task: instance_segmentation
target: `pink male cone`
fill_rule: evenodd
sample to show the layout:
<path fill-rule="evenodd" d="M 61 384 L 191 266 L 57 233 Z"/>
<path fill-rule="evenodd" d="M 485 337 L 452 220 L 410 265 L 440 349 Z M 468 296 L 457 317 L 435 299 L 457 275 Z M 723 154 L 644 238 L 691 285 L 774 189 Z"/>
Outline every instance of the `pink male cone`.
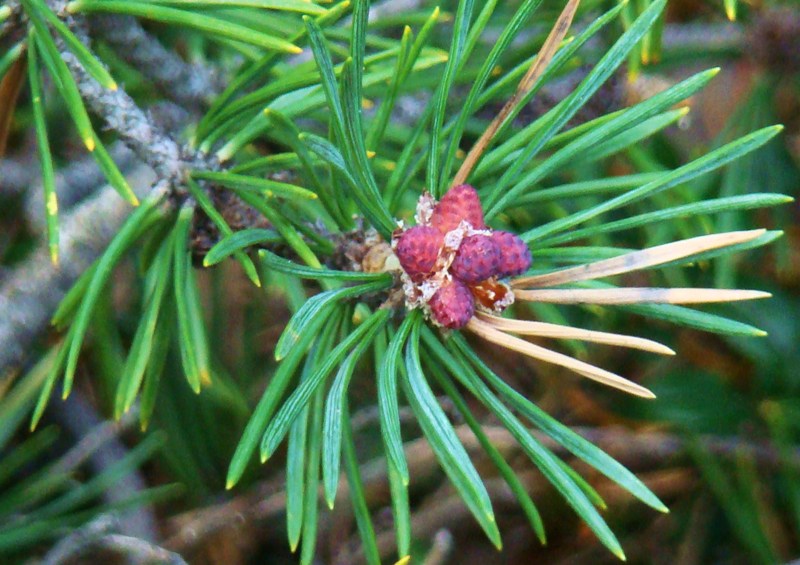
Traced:
<path fill-rule="evenodd" d="M 505 231 L 493 231 L 491 238 L 497 245 L 500 251 L 499 269 L 496 276 L 503 277 L 518 275 L 528 270 L 532 262 L 530 250 L 523 240 L 516 235 Z"/>
<path fill-rule="evenodd" d="M 429 226 L 415 226 L 403 232 L 397 243 L 395 251 L 403 269 L 412 279 L 417 280 L 421 279 L 433 269 L 443 243 L 443 235 L 437 230 Z"/>
<path fill-rule="evenodd" d="M 441 325 L 450 329 L 460 329 L 466 325 L 474 313 L 474 304 L 472 295 L 468 287 L 461 281 L 454 279 L 446 283 L 436 292 L 428 303 L 434 320 Z"/>
<path fill-rule="evenodd" d="M 431 217 L 431 225 L 444 234 L 458 227 L 462 220 L 466 220 L 475 229 L 485 229 L 482 207 L 477 193 L 472 186 L 464 184 L 451 188 L 442 198 L 435 208 Z"/>

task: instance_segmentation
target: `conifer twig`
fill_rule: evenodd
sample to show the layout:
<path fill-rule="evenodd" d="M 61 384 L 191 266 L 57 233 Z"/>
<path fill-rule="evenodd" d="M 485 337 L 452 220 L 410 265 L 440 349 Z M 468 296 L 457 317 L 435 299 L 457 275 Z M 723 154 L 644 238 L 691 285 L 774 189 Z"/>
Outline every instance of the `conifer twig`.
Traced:
<path fill-rule="evenodd" d="M 172 181 L 181 178 L 186 166 L 184 156 L 189 157 L 181 146 L 152 122 L 145 113 L 122 88 L 112 91 L 105 88 L 90 76 L 77 59 L 70 51 L 62 50 L 62 57 L 75 78 L 81 96 L 94 113 L 102 118 L 109 128 L 115 131 L 126 144 L 136 153 L 138 157 L 155 171 L 159 178 Z"/>
<path fill-rule="evenodd" d="M 0 321 L 0 377 L 22 362 L 36 338 L 48 327 L 51 316 L 61 299 L 74 282 L 104 250 L 130 212 L 130 206 L 121 199 L 113 189 L 106 187 L 70 212 L 62 215 L 60 249 L 61 257 L 60 268 L 53 267 L 46 246 L 41 247 L 25 263 L 14 270 L 9 277 L 0 284 Z M 132 186 L 144 192 L 154 180 L 152 172 L 142 165 L 128 176 Z"/>
<path fill-rule="evenodd" d="M 166 48 L 154 37 L 148 33 L 135 18 L 128 16 L 99 14 L 90 19 L 91 31 L 110 45 L 120 57 L 152 81 L 166 97 L 190 109 L 199 109 L 208 104 L 221 90 L 219 75 L 215 70 L 199 64 L 189 64 L 174 52 Z"/>
<path fill-rule="evenodd" d="M 107 554 L 112 553 L 119 556 L 122 562 L 129 563 L 159 563 L 177 565 L 186 565 L 185 560 L 179 555 L 147 541 L 134 537 L 113 533 L 116 529 L 117 524 L 112 516 L 102 515 L 82 528 L 77 530 L 63 539 L 46 554 L 42 561 L 43 565 L 55 565 L 74 562 L 90 562 L 93 555 L 97 553 Z"/>
<path fill-rule="evenodd" d="M 56 543 L 41 560 L 42 565 L 55 565 L 73 560 L 82 555 L 87 546 L 91 545 L 97 540 L 111 532 L 116 528 L 116 519 L 111 515 L 104 513 L 82 527 L 77 529 Z"/>
<path fill-rule="evenodd" d="M 61 268 L 53 269 L 41 249 L 0 286 L 0 311 L 5 312 L 0 321 L 0 375 L 21 364 L 30 346 L 47 326 L 51 315 L 65 293 L 77 278 L 107 246 L 131 210 L 113 191 L 104 190 L 61 219 Z M 103 120 L 138 157 L 155 172 L 155 179 L 145 166 L 135 170 L 131 184 L 137 187 L 143 197 L 156 179 L 158 190 L 169 190 L 176 181 L 181 181 L 187 170 L 194 167 L 210 169 L 215 165 L 203 157 L 186 149 L 155 124 L 122 88 L 113 91 L 102 86 L 89 75 L 75 56 L 55 37 L 63 58 L 75 79 L 82 98 L 92 111 Z M 67 22 L 86 43 L 83 18 L 76 16 Z M 48 0 L 48 6 L 56 13 L 62 13 L 66 5 L 65 0 Z"/>
<path fill-rule="evenodd" d="M 227 529 L 253 527 L 266 533 L 285 509 L 285 493 L 281 490 L 282 478 L 258 482 L 246 492 L 231 499 L 205 508 L 191 510 L 170 519 L 170 536 L 162 545 L 186 555 L 199 550 L 205 540 L 216 539 L 215 535 Z M 648 468 L 665 464 L 686 452 L 688 441 L 681 435 L 660 431 L 633 430 L 621 427 L 584 427 L 573 427 L 574 431 L 601 448 L 623 464 L 632 468 Z M 706 435 L 696 438 L 700 447 L 719 457 L 732 459 L 746 454 L 754 459 L 760 467 L 773 468 L 787 464 L 800 470 L 800 449 L 793 447 L 786 460 L 776 447 L 768 443 L 739 437 Z M 420 483 L 436 472 L 436 458 L 427 441 L 421 438 L 407 442 L 404 446 L 410 469 Z M 428 522 L 432 511 L 437 516 L 466 517 L 466 509 L 458 496 L 454 494 L 413 514 L 413 529 L 419 532 L 432 530 Z M 374 506 L 388 503 L 384 462 L 370 461 L 361 466 L 369 505 Z M 520 449 L 508 430 L 496 425 L 484 425 L 483 431 L 507 458 Z M 477 453 L 481 447 L 467 425 L 455 427 L 457 435 L 469 453 Z M 539 430 L 531 430 L 532 436 L 557 455 L 567 455 L 568 451 L 560 444 Z M 508 505 L 514 505 L 515 501 L 502 479 L 487 479 L 487 489 L 501 497 L 508 497 Z M 394 531 L 379 533 L 378 544 L 382 554 L 389 555 L 395 548 Z M 521 481 L 534 490 L 542 477 L 535 470 L 520 473 Z M 339 501 L 348 496 L 348 486 L 342 483 L 339 492 Z"/>
<path fill-rule="evenodd" d="M 62 213 L 72 208 L 106 184 L 105 176 L 93 158 L 88 157 L 73 162 L 57 171 L 56 180 L 59 208 Z M 43 193 L 40 186 L 37 182 L 28 193 L 25 204 L 26 218 L 44 229 L 46 219 L 44 214 Z M 135 167 L 136 159 L 132 152 L 123 143 L 114 143 L 108 149 L 112 158 L 123 173 Z"/>
<path fill-rule="evenodd" d="M 92 406 L 77 389 L 66 401 L 54 403 L 52 413 L 56 421 L 64 428 L 68 429 L 76 443 L 56 464 L 54 473 L 69 473 L 87 461 L 94 476 L 98 476 L 118 462 L 123 460 L 129 450 L 119 439 L 119 435 L 133 426 L 137 421 L 136 410 L 127 412 L 119 421 L 104 421 Z M 151 541 L 157 539 L 157 528 L 155 514 L 149 505 L 140 505 L 120 513 L 117 519 L 116 532 Z M 103 498 L 109 503 L 123 501 L 144 491 L 147 485 L 139 470 L 133 470 L 117 481 L 114 487 L 103 492 Z"/>
<path fill-rule="evenodd" d="M 159 179 L 171 182 L 181 179 L 188 167 L 205 160 L 198 155 L 190 152 L 161 129 L 135 102 L 122 87 L 112 90 L 104 87 L 88 73 L 78 59 L 64 44 L 63 40 L 58 36 L 54 36 L 62 58 L 73 76 L 83 100 L 96 116 L 101 118 L 107 127 L 117 133 L 122 141 L 145 163 L 155 171 Z M 73 16 L 66 22 L 87 47 L 89 42 L 85 30 L 85 19 L 80 16 Z M 65 12 L 67 2 L 63 0 L 48 0 L 48 6 L 57 14 Z"/>
<path fill-rule="evenodd" d="M 24 192 L 33 179 L 35 173 L 35 169 L 29 161 L 25 159 L 4 158 L 0 160 L 0 195 L 5 196 L 12 196 Z"/>

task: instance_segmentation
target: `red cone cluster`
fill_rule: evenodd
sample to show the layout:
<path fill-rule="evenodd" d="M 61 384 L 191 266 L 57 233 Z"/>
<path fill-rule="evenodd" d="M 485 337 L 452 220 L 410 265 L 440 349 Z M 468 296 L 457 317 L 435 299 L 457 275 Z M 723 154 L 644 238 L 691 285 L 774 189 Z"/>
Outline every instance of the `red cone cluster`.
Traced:
<path fill-rule="evenodd" d="M 530 251 L 527 245 L 516 235 L 509 232 L 501 231 L 494 231 L 491 236 L 492 240 L 502 251 L 498 268 L 497 276 L 503 277 L 519 275 L 524 272 L 530 267 L 532 260 Z"/>
<path fill-rule="evenodd" d="M 419 290 L 428 281 L 438 282 L 435 292 L 427 301 L 431 316 L 437 323 L 447 328 L 456 329 L 463 327 L 473 315 L 476 301 L 484 308 L 503 307 L 509 303 L 510 289 L 495 279 L 519 274 L 527 270 L 532 262 L 528 246 L 517 236 L 508 232 L 490 230 L 485 224 L 480 201 L 474 187 L 465 184 L 457 186 L 448 191 L 434 207 L 426 224 L 415 226 L 401 232 L 395 241 L 395 252 L 404 271 Z M 418 213 L 418 218 L 426 215 Z"/>
<path fill-rule="evenodd" d="M 433 270 L 443 244 L 443 235 L 435 228 L 428 226 L 415 226 L 405 231 L 396 243 L 396 253 L 404 270 L 413 280 L 418 282 L 422 280 Z"/>
<path fill-rule="evenodd" d="M 481 230 L 486 228 L 484 221 L 482 208 L 476 191 L 472 186 L 465 184 L 451 188 L 442 198 L 435 208 L 431 217 L 431 225 L 444 234 L 457 228 L 462 220 L 466 221 L 476 230 Z"/>
<path fill-rule="evenodd" d="M 433 318 L 441 325 L 445 327 L 455 329 L 463 327 L 474 314 L 474 299 L 466 283 L 454 278 L 443 284 L 430 300 L 428 304 Z"/>
<path fill-rule="evenodd" d="M 498 273 L 502 255 L 500 246 L 490 236 L 478 234 L 464 238 L 450 267 L 450 271 L 453 276 L 467 283 L 477 283 Z"/>

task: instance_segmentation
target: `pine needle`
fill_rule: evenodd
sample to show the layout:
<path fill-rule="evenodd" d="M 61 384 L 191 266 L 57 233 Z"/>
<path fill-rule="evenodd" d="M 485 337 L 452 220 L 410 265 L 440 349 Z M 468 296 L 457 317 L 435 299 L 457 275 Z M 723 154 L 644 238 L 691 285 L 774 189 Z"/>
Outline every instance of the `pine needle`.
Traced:
<path fill-rule="evenodd" d="M 581 0 L 570 0 L 558 18 L 531 66 L 521 80 L 515 92 L 502 108 L 470 150 L 454 178 L 453 187 L 464 183 L 482 155 L 513 110 L 531 89 L 546 69 L 567 33 L 579 4 Z"/>
<path fill-rule="evenodd" d="M 748 242 L 766 234 L 766 229 L 730 232 L 696 237 L 625 254 L 617 257 L 544 274 L 512 279 L 513 288 L 542 287 L 595 279 L 634 271 L 670 262 L 689 256 L 711 250 Z"/>
<path fill-rule="evenodd" d="M 566 304 L 632 304 L 643 303 L 688 304 L 738 301 L 765 298 L 771 297 L 769 293 L 759 291 L 704 288 L 605 288 L 601 289 L 553 289 L 519 290 L 515 291 L 515 299 L 536 302 Z"/>
<path fill-rule="evenodd" d="M 481 319 L 501 331 L 522 335 L 561 339 L 570 339 L 630 348 L 666 355 L 674 355 L 675 353 L 671 348 L 654 341 L 637 337 L 598 331 L 589 330 L 549 323 L 533 321 L 508 319 L 481 312 L 476 315 Z"/>
<path fill-rule="evenodd" d="M 595 366 L 533 344 L 502 332 L 491 325 L 473 316 L 465 328 L 488 341 L 538 360 L 564 367 L 570 369 L 583 376 L 606 385 L 643 398 L 655 398 L 654 394 L 649 390 L 620 376 Z"/>

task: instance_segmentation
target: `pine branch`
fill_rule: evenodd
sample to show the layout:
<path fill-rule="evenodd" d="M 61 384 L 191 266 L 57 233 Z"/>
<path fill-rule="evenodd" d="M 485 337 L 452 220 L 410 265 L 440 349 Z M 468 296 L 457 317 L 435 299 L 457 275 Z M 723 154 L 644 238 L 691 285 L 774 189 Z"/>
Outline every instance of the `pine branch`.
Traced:
<path fill-rule="evenodd" d="M 103 421 L 92 405 L 76 389 L 66 401 L 54 403 L 51 413 L 60 426 L 68 430 L 77 443 L 59 462 L 57 468 L 58 472 L 68 473 L 80 466 L 86 459 L 94 476 L 98 476 L 115 464 L 124 459 L 129 450 L 119 439 L 119 435 L 133 427 L 137 420 L 136 410 L 129 411 L 118 421 Z M 117 517 L 118 524 L 115 531 L 123 534 L 150 541 L 156 540 L 158 536 L 156 518 L 150 506 L 140 505 L 125 511 Z M 102 495 L 104 500 L 109 503 L 120 502 L 133 497 L 148 488 L 140 472 L 137 470 L 125 475 L 116 482 L 114 488 L 106 490 Z"/>
<path fill-rule="evenodd" d="M 116 521 L 112 515 L 102 515 L 68 535 L 60 541 L 43 557 L 42 561 L 43 565 L 54 565 L 70 561 L 77 557 L 81 556 L 86 547 L 94 543 L 99 539 L 113 531 L 116 526 Z"/>
<path fill-rule="evenodd" d="M 166 97 L 190 109 L 199 109 L 207 105 L 222 89 L 220 73 L 203 65 L 187 63 L 172 51 L 166 48 L 154 37 L 146 32 L 136 19 L 128 16 L 110 15 L 98 15 L 90 19 L 90 27 L 92 34 L 101 38 L 111 46 L 119 56 L 153 82 Z"/>
<path fill-rule="evenodd" d="M 106 188 L 70 213 L 63 215 L 61 227 L 61 268 L 52 268 L 47 249 L 40 249 L 0 287 L 0 311 L 10 313 L 0 321 L 0 374 L 20 365 L 32 343 L 47 327 L 49 319 L 63 296 L 77 278 L 104 250 L 130 212 L 130 207 L 118 198 L 112 190 Z M 146 167 L 138 167 L 131 175 L 131 183 L 141 196 L 146 196 L 148 187 L 156 183 L 157 190 L 170 190 L 180 183 L 190 168 L 214 168 L 208 160 L 180 145 L 149 117 L 122 88 L 112 91 L 103 87 L 89 75 L 74 55 L 56 38 L 63 58 L 73 75 L 84 100 L 94 113 L 102 119 L 139 158 L 155 172 L 155 178 Z M 87 43 L 83 18 L 73 17 L 66 22 Z M 62 0 L 52 0 L 47 4 L 57 13 L 62 13 L 67 3 Z"/>
<path fill-rule="evenodd" d="M 82 97 L 94 114 L 102 118 L 108 127 L 119 135 L 120 139 L 134 151 L 140 159 L 155 171 L 159 179 L 171 181 L 181 179 L 186 170 L 184 156 L 190 157 L 178 143 L 152 122 L 145 113 L 122 88 L 112 91 L 103 87 L 89 75 L 74 55 L 70 52 L 62 49 L 61 55 L 75 78 Z"/>
<path fill-rule="evenodd" d="M 59 208 L 62 213 L 68 211 L 95 193 L 106 184 L 104 175 L 93 158 L 89 157 L 73 162 L 56 173 L 56 180 Z M 43 191 L 37 182 L 28 193 L 25 203 L 26 218 L 44 231 L 46 219 L 43 198 Z M 115 143 L 109 147 L 109 152 L 117 165 L 123 173 L 129 171 L 135 167 L 137 162 L 133 153 L 123 143 Z"/>
<path fill-rule="evenodd" d="M 140 159 L 154 170 L 160 180 L 165 180 L 171 183 L 182 179 L 190 165 L 195 165 L 205 159 L 183 147 L 153 121 L 122 88 L 111 90 L 102 86 L 89 74 L 77 58 L 64 44 L 62 39 L 56 35 L 55 39 L 62 57 L 74 78 L 82 98 L 92 112 L 103 120 L 108 128 L 118 134 L 120 138 Z M 86 31 L 86 20 L 81 16 L 71 16 L 65 22 L 88 48 L 89 41 Z M 56 14 L 65 13 L 66 0 L 48 0 L 48 5 Z"/>
<path fill-rule="evenodd" d="M 26 159 L 20 159 L 6 158 L 0 160 L 0 195 L 5 197 L 12 196 L 23 193 L 32 182 L 35 176 L 35 167 Z"/>
<path fill-rule="evenodd" d="M 0 321 L 0 376 L 22 363 L 35 340 L 48 326 L 50 317 L 66 292 L 76 280 L 106 248 L 130 212 L 130 206 L 120 199 L 113 189 L 107 187 L 62 217 L 61 238 L 61 267 L 53 267 L 47 247 L 43 245 L 22 265 L 13 271 L 0 287 L 0 311 L 4 313 Z M 145 167 L 139 167 L 128 176 L 132 185 L 140 194 L 146 192 L 155 180 L 151 171 Z M 166 190 L 166 185 L 160 184 L 158 190 Z"/>
<path fill-rule="evenodd" d="M 171 518 L 168 529 L 171 533 L 164 543 L 165 547 L 186 554 L 199 550 L 204 542 L 230 527 L 266 528 L 285 512 L 286 495 L 282 488 L 282 478 L 261 481 L 242 494 L 224 502 L 204 508 L 191 510 Z M 680 435 L 663 432 L 645 432 L 621 428 L 577 427 L 575 431 L 611 454 L 621 462 L 634 468 L 659 468 L 686 453 L 688 439 Z M 774 468 L 788 464 L 800 469 L 800 449 L 792 450 L 789 461 L 784 461 L 778 449 L 767 443 L 740 438 L 708 435 L 698 438 L 699 446 L 713 454 L 728 459 L 734 459 L 744 453 L 753 457 L 759 466 Z M 438 471 L 437 461 L 426 439 L 422 438 L 406 442 L 404 448 L 413 477 L 421 484 L 432 479 Z M 362 464 L 361 469 L 369 504 L 373 506 L 387 503 L 389 495 L 384 460 L 373 460 Z M 454 495 L 430 507 L 434 509 L 446 504 L 447 512 L 424 511 L 415 519 L 415 531 L 421 532 L 435 529 L 432 524 L 452 523 L 440 517 L 468 516 L 468 512 L 458 496 Z M 507 430 L 498 426 L 485 425 L 484 431 L 501 453 L 509 457 L 519 452 L 519 446 Z M 466 425 L 456 427 L 458 437 L 470 454 L 477 455 L 482 448 Z M 532 434 L 544 445 L 559 455 L 568 455 L 568 451 L 560 444 L 535 429 Z M 504 482 L 491 479 L 486 483 L 508 501 L 509 507 L 515 504 Z M 537 472 L 529 471 L 521 474 L 524 483 L 531 488 L 545 484 Z M 394 532 L 388 532 L 380 537 L 379 544 L 387 555 L 395 548 Z M 338 487 L 337 505 L 349 496 L 349 488 L 343 480 Z"/>
<path fill-rule="evenodd" d="M 117 521 L 111 516 L 102 515 L 82 528 L 77 530 L 63 539 L 46 554 L 42 560 L 42 564 L 49 565 L 72 562 L 89 562 L 94 554 L 105 555 L 112 553 L 118 555 L 121 562 L 130 563 L 161 563 L 177 565 L 182 565 L 186 563 L 181 556 L 139 538 L 112 533 L 118 529 Z"/>

